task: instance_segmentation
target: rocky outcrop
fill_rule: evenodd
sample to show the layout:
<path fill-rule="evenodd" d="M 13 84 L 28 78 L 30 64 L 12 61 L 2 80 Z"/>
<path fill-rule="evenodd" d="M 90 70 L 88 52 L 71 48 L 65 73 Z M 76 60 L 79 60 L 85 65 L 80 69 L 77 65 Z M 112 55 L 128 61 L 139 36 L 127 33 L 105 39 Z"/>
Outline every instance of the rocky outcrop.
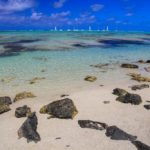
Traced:
<path fill-rule="evenodd" d="M 26 115 L 32 112 L 31 111 L 30 107 L 29 107 L 26 105 L 22 106 L 24 107 L 20 107 L 16 108 L 15 112 L 15 116 L 18 118 L 24 117 L 28 116 Z"/>
<path fill-rule="evenodd" d="M 0 114 L 7 112 L 11 110 L 9 106 L 9 105 L 2 104 L 1 106 L 0 104 Z"/>
<path fill-rule="evenodd" d="M 45 113 L 52 115 L 50 116 L 53 117 L 65 119 L 73 119 L 74 117 L 78 112 L 72 100 L 68 98 L 66 98 L 64 99 L 55 101 L 49 104 L 44 106 L 40 109 L 40 113 L 46 114 Z"/>
<path fill-rule="evenodd" d="M 84 80 L 86 81 L 93 82 L 97 80 L 97 77 L 93 76 L 89 76 L 89 75 L 85 77 Z"/>
<path fill-rule="evenodd" d="M 81 128 L 87 128 L 99 130 L 103 130 L 107 128 L 109 126 L 107 124 L 99 122 L 92 121 L 90 120 L 78 120 L 78 124 L 79 124 Z"/>
<path fill-rule="evenodd" d="M 118 88 L 117 88 L 113 90 L 113 94 L 118 96 L 122 96 L 127 94 L 128 92 L 126 90 Z"/>
<path fill-rule="evenodd" d="M 107 137 L 109 137 L 113 140 L 130 140 L 131 141 L 136 140 L 137 136 L 133 136 L 133 135 L 127 133 L 121 129 L 116 126 L 110 126 L 106 129 L 106 133 L 105 133 Z"/>
<path fill-rule="evenodd" d="M 131 89 L 134 90 L 140 90 L 145 88 L 149 88 L 149 85 L 147 84 L 142 84 L 138 85 L 135 85 L 131 86 Z"/>
<path fill-rule="evenodd" d="M 122 64 L 121 67 L 124 68 L 136 69 L 140 67 L 139 66 L 134 64 Z"/>
<path fill-rule="evenodd" d="M 0 97 L 0 105 L 8 105 L 12 104 L 11 98 L 7 96 L 3 96 L 5 97 Z"/>
<path fill-rule="evenodd" d="M 134 94 L 128 93 L 127 94 L 120 96 L 116 99 L 118 101 L 124 103 L 130 103 L 135 105 L 139 105 L 142 101 L 141 96 L 137 95 L 139 94 Z"/>
<path fill-rule="evenodd" d="M 28 115 L 28 117 L 19 129 L 18 131 L 18 135 L 19 139 L 23 137 L 27 139 L 27 143 L 28 142 L 32 141 L 37 142 L 41 140 L 39 133 L 37 131 L 38 120 L 36 116 L 35 112 L 31 113 Z"/>
<path fill-rule="evenodd" d="M 24 99 L 29 98 L 35 98 L 36 97 L 33 93 L 29 92 L 24 92 L 17 94 L 14 99 L 14 102 Z"/>

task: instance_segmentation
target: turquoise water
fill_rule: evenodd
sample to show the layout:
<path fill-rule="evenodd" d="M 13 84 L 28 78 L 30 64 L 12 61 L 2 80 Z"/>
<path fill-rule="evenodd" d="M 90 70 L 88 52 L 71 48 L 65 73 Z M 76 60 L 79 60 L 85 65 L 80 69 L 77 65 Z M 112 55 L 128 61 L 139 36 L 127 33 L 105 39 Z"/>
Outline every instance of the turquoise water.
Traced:
<path fill-rule="evenodd" d="M 0 35 L 0 79 L 4 78 L 12 81 L 4 82 L 0 82 L 0 88 L 4 91 L 10 90 L 15 91 L 22 89 L 27 89 L 31 90 L 44 88 L 48 90 L 54 91 L 58 91 L 64 89 L 67 91 L 72 88 L 84 87 L 86 83 L 82 79 L 87 75 L 93 75 L 100 76 L 101 79 L 108 77 L 104 72 L 89 66 L 91 65 L 103 63 L 108 63 L 112 64 L 112 67 L 115 68 L 123 62 L 134 62 L 140 59 L 144 59 L 145 60 L 150 59 L 150 35 L 145 33 L 123 33 L 113 32 L 115 33 L 107 32 L 50 32 L 46 31 L 40 32 L 27 32 L 1 32 Z M 108 41 L 104 43 L 99 43 L 98 40 L 109 39 L 109 40 L 116 39 L 134 40 L 136 42 L 131 44 L 125 43 L 120 43 L 116 45 L 116 43 L 107 44 Z M 11 54 L 15 49 L 14 47 L 8 48 L 7 45 L 23 46 L 24 48 L 13 53 L 14 55 L 4 55 L 7 50 Z M 37 81 L 37 83 L 32 85 L 29 84 L 29 80 L 35 77 L 45 77 L 45 80 Z M 142 44 L 136 44 L 137 41 L 142 41 Z M 20 40 L 36 40 L 38 41 L 22 41 Z M 74 44 L 82 44 L 76 46 Z M 117 72 L 113 69 L 112 71 Z M 111 76 L 109 72 L 110 78 Z"/>

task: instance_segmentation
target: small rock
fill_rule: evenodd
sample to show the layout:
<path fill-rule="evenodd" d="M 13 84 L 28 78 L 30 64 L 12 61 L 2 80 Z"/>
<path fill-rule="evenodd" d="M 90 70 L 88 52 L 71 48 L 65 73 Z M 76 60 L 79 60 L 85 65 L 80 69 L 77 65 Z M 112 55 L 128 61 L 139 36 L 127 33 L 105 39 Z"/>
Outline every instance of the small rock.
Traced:
<path fill-rule="evenodd" d="M 46 78 L 44 77 L 36 77 L 32 79 L 29 81 L 30 84 L 34 84 L 38 81 L 40 80 L 44 80 Z"/>
<path fill-rule="evenodd" d="M 149 88 L 149 85 L 147 84 L 143 84 L 139 85 L 135 85 L 131 86 L 131 89 L 134 90 L 140 90 L 145 88 Z"/>
<path fill-rule="evenodd" d="M 147 60 L 146 63 L 150 63 L 150 60 Z"/>
<path fill-rule="evenodd" d="M 122 102 L 123 103 L 130 103 L 135 105 L 139 105 L 142 101 L 141 96 L 140 96 L 136 94 L 127 93 L 127 94 L 120 96 L 115 100 Z"/>
<path fill-rule="evenodd" d="M 60 138 L 62 137 L 58 137 L 54 139 L 59 140 L 62 139 Z"/>
<path fill-rule="evenodd" d="M 37 142 L 41 140 L 39 133 L 37 131 L 38 120 L 34 111 L 33 113 L 29 114 L 28 117 L 22 125 L 18 131 L 18 133 L 19 139 L 23 137 L 27 139 L 27 143 L 28 142 L 32 141 Z"/>
<path fill-rule="evenodd" d="M 73 119 L 74 117 L 78 112 L 72 100 L 68 98 L 66 98 L 64 99 L 55 101 L 49 104 L 44 106 L 40 109 L 40 113 L 44 113 L 45 115 L 45 113 L 50 114 L 54 119 L 54 117 L 58 118 L 67 119 Z"/>
<path fill-rule="evenodd" d="M 91 67 L 100 68 L 98 69 L 104 68 L 110 65 L 107 63 L 105 64 L 100 64 L 94 65 L 90 65 Z"/>
<path fill-rule="evenodd" d="M 64 94 L 63 94 L 59 97 L 66 97 L 70 95 Z"/>
<path fill-rule="evenodd" d="M 145 63 L 145 61 L 143 60 L 139 60 L 138 63 Z"/>
<path fill-rule="evenodd" d="M 7 96 L 3 96 L 5 97 L 0 97 L 0 105 L 4 105 L 2 104 L 7 105 L 13 104 L 12 103 L 11 98 Z"/>
<path fill-rule="evenodd" d="M 15 115 L 17 118 L 26 117 L 28 113 L 32 113 L 31 112 L 30 106 L 29 108 L 27 105 L 22 106 L 24 107 L 20 107 L 16 108 L 15 113 Z"/>
<path fill-rule="evenodd" d="M 9 106 L 9 105 L 2 104 L 1 106 L 0 104 L 0 114 L 7 112 L 11 110 Z"/>
<path fill-rule="evenodd" d="M 113 94 L 118 96 L 122 96 L 127 94 L 128 92 L 126 90 L 118 88 L 117 88 L 113 90 Z"/>
<path fill-rule="evenodd" d="M 99 130 L 103 130 L 107 128 L 109 126 L 107 124 L 99 122 L 92 121 L 90 120 L 78 120 L 78 124 L 79 124 L 81 128 L 87 128 Z"/>
<path fill-rule="evenodd" d="M 124 68 L 136 69 L 140 67 L 139 66 L 134 64 L 122 64 L 121 67 Z"/>
<path fill-rule="evenodd" d="M 113 140 L 130 140 L 131 141 L 136 140 L 137 137 L 129 134 L 124 131 L 120 129 L 116 126 L 110 126 L 106 129 L 106 133 L 105 133 L 107 137 L 109 137 Z"/>
<path fill-rule="evenodd" d="M 109 101 L 103 101 L 104 104 L 109 104 L 111 102 Z"/>
<path fill-rule="evenodd" d="M 94 76 L 87 76 L 83 79 L 86 81 L 93 82 L 97 80 L 98 79 Z"/>
<path fill-rule="evenodd" d="M 140 141 L 131 141 L 133 145 L 134 144 L 136 146 L 137 150 L 150 150 L 150 146 L 149 146 L 145 144 Z"/>
<path fill-rule="evenodd" d="M 36 97 L 33 93 L 29 92 L 24 92 L 17 94 L 14 99 L 14 102 L 24 99 L 29 98 L 35 98 Z"/>
<path fill-rule="evenodd" d="M 150 110 L 150 104 L 146 104 L 148 105 L 144 105 L 144 108 L 148 110 Z"/>

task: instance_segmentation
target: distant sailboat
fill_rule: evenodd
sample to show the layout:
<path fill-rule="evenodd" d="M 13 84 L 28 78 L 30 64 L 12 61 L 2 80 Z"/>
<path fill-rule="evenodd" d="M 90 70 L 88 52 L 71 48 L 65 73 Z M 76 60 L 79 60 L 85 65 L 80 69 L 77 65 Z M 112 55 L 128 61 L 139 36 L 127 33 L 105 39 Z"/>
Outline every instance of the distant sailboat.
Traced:
<path fill-rule="evenodd" d="M 109 31 L 109 27 L 107 25 L 106 30 L 107 31 Z"/>
<path fill-rule="evenodd" d="M 55 25 L 54 31 L 57 31 L 57 27 Z"/>
<path fill-rule="evenodd" d="M 92 31 L 92 29 L 90 25 L 89 27 L 89 31 Z"/>

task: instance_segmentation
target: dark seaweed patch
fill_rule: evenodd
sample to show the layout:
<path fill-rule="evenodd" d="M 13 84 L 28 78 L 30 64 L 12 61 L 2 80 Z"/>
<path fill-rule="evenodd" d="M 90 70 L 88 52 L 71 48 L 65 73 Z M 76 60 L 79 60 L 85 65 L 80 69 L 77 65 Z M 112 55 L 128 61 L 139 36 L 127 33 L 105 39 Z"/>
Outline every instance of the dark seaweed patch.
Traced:
<path fill-rule="evenodd" d="M 97 41 L 100 42 L 98 43 L 105 44 L 107 46 L 116 47 L 116 46 L 131 45 L 147 45 L 147 43 L 141 40 L 134 40 L 120 39 L 101 39 Z"/>

